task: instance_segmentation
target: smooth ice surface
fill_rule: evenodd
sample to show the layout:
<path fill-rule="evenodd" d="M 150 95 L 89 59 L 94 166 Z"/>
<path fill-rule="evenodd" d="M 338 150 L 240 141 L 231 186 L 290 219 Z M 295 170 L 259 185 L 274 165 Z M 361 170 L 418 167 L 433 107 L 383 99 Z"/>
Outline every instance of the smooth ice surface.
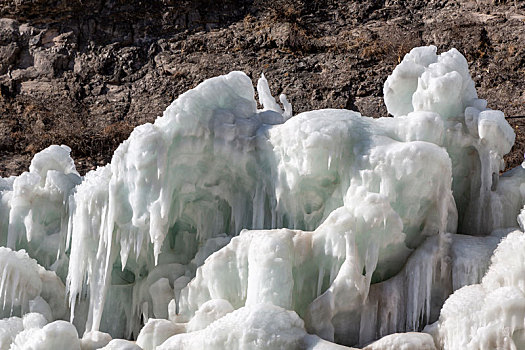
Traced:
<path fill-rule="evenodd" d="M 186 325 L 178 324 L 168 320 L 162 319 L 150 319 L 141 330 L 138 336 L 136 344 L 144 350 L 152 350 L 163 343 L 169 338 L 176 334 L 185 333 L 187 329 Z"/>
<path fill-rule="evenodd" d="M 522 242 L 523 231 L 510 232 L 525 226 L 525 167 L 520 167 L 499 176 L 504 167 L 503 155 L 510 151 L 516 137 L 502 112 L 487 108 L 487 102 L 478 98 L 464 57 L 455 49 L 439 54 L 433 46 L 412 49 L 384 84 L 385 104 L 394 118 L 369 118 L 352 111 L 329 109 L 294 114 L 286 96 L 275 99 L 263 74 L 257 84 L 258 108 L 251 79 L 240 71 L 208 80 L 177 98 L 153 124 L 139 125 L 114 153 L 111 163 L 79 177 L 67 146 L 52 146 L 35 155 L 28 172 L 0 181 L 0 297 L 3 318 L 0 322 L 0 348 L 29 349 L 69 348 L 76 349 L 223 349 L 341 349 L 347 346 L 365 346 L 369 349 L 400 349 L 519 348 L 525 346 Z"/>
<path fill-rule="evenodd" d="M 85 333 L 80 341 L 81 350 L 93 350 L 101 348 L 107 345 L 112 339 L 110 335 L 106 333 L 98 331 L 93 331 Z"/>
<path fill-rule="evenodd" d="M 423 333 L 407 332 L 409 333 L 399 333 L 388 335 L 373 343 L 364 348 L 364 350 L 434 350 L 436 349 L 433 338 L 429 334 Z"/>
<path fill-rule="evenodd" d="M 107 345 L 102 348 L 99 349 L 103 350 L 142 350 L 140 347 L 133 342 L 121 339 L 112 339 Z"/>

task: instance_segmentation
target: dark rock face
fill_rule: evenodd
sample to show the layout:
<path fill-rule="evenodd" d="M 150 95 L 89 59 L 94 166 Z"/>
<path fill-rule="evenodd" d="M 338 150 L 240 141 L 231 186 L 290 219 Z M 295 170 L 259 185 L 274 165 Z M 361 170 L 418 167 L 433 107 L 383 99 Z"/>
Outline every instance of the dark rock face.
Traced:
<path fill-rule="evenodd" d="M 152 0 L 148 1 L 126 0 L 0 0 L 0 157 L 0 176 L 16 175 L 27 169 L 32 155 L 51 144 L 68 144 L 73 150 L 72 154 L 81 173 L 110 161 L 113 151 L 129 134 L 134 126 L 154 120 L 181 93 L 210 77 L 236 70 L 243 70 L 255 81 L 264 71 L 274 95 L 285 92 L 294 107 L 294 113 L 319 108 L 348 108 L 373 117 L 388 116 L 382 100 L 382 84 L 395 66 L 413 46 L 435 44 L 441 52 L 455 46 L 467 59 L 480 96 L 488 100 L 490 108 L 501 109 L 507 116 L 525 115 L 525 7 L 524 1 L 497 3 L 488 0 L 464 1 L 373 0 L 362 2 L 335 0 L 278 0 L 274 1 L 252 0 Z M 525 119 L 511 119 L 517 133 L 517 143 L 508 159 L 509 167 L 521 163 L 525 146 Z"/>

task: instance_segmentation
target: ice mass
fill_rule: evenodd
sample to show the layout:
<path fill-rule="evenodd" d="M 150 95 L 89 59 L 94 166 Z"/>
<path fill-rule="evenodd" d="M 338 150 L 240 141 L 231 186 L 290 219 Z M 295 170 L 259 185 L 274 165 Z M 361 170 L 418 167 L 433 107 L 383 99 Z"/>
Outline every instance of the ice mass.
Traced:
<path fill-rule="evenodd" d="M 370 118 L 348 110 L 329 109 L 293 114 L 291 105 L 283 94 L 276 102 L 263 75 L 256 87 L 262 109 L 258 109 L 251 79 L 240 71 L 207 80 L 176 99 L 154 123 L 140 126 L 115 150 L 111 163 L 79 176 L 67 146 L 54 145 L 36 154 L 28 171 L 17 177 L 0 178 L 0 349 L 350 349 L 525 349 L 525 167 L 519 167 L 504 173 L 503 156 L 510 151 L 516 136 L 501 111 L 487 109 L 487 101 L 478 98 L 465 58 L 455 48 L 438 55 L 435 46 L 413 48 L 384 83 L 384 101 L 392 118 Z"/>

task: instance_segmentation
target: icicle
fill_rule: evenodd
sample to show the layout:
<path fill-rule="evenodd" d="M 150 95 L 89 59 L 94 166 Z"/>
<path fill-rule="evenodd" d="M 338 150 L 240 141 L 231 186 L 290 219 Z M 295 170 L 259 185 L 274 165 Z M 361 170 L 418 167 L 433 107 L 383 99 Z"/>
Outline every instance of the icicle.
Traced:
<path fill-rule="evenodd" d="M 275 100 L 271 93 L 268 84 L 268 82 L 262 72 L 257 84 L 257 90 L 259 97 L 259 102 L 263 107 L 264 110 L 274 111 L 280 114 L 284 114 L 282 110 Z M 291 110 L 290 106 L 287 107 L 290 108 L 290 116 L 291 114 Z"/>
<path fill-rule="evenodd" d="M 292 105 L 288 102 L 287 97 L 285 94 L 281 94 L 279 97 L 281 103 L 282 103 L 284 110 L 283 116 L 285 121 L 291 118 L 292 116 Z"/>

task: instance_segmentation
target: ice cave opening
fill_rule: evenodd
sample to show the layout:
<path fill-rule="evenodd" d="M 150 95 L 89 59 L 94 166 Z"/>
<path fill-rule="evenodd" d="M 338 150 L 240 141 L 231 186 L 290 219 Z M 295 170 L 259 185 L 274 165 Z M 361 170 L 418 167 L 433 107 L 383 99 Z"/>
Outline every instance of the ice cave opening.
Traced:
<path fill-rule="evenodd" d="M 525 167 L 519 167 L 499 175 L 504 168 L 503 157 L 513 146 L 515 135 L 502 112 L 487 108 L 487 101 L 478 98 L 465 58 L 455 48 L 438 55 L 435 46 L 412 48 L 384 83 L 384 101 L 392 118 L 370 118 L 348 110 L 329 109 L 293 114 L 291 105 L 283 94 L 277 103 L 263 74 L 256 87 L 262 109 L 258 109 L 251 79 L 240 71 L 207 80 L 178 97 L 153 124 L 139 125 L 114 153 L 111 163 L 79 176 L 67 146 L 54 145 L 36 154 L 28 171 L 16 177 L 0 178 L 0 314 L 0 349 L 341 349 L 359 347 L 370 349 L 517 349 L 525 347 Z"/>

